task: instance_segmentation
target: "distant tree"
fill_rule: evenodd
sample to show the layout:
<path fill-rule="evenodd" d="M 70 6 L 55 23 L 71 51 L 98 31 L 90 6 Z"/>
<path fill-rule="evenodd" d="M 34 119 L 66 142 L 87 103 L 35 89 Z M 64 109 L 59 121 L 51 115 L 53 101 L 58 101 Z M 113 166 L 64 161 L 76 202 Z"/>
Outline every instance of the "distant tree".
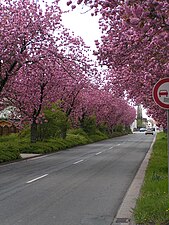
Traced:
<path fill-rule="evenodd" d="M 131 106 L 125 100 L 117 98 L 110 92 L 93 86 L 93 90 L 92 88 L 81 91 L 76 101 L 76 103 L 72 115 L 77 124 L 78 124 L 79 121 L 82 126 L 86 118 L 91 118 L 94 116 L 96 119 L 96 123 L 99 125 L 105 124 L 108 127 L 110 134 L 113 130 L 114 126 L 121 124 L 125 126 L 130 126 L 134 120 L 136 116 L 136 110 Z"/>

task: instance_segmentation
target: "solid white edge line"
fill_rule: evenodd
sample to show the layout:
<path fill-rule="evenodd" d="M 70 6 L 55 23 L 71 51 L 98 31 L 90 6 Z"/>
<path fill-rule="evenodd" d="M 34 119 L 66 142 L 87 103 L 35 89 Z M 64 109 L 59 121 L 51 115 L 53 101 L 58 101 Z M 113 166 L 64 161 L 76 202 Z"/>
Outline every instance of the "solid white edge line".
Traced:
<path fill-rule="evenodd" d="M 40 156 L 34 157 L 29 159 L 30 161 L 38 159 L 45 158 L 48 156 L 46 155 L 42 156 Z"/>
<path fill-rule="evenodd" d="M 73 163 L 74 165 L 79 163 L 85 160 L 80 160 L 78 161 L 77 161 Z"/>
<path fill-rule="evenodd" d="M 26 182 L 28 184 L 43 178 L 47 176 L 49 174 L 45 174 L 43 175 L 33 179 Z"/>
<path fill-rule="evenodd" d="M 98 155 L 102 153 L 103 152 L 99 152 L 94 155 Z"/>

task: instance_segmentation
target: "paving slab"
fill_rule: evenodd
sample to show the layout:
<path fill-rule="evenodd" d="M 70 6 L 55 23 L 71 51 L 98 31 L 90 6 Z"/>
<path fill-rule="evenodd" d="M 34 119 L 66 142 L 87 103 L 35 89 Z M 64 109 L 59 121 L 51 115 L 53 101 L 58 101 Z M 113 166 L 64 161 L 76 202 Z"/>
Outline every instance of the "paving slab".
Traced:
<path fill-rule="evenodd" d="M 24 153 L 20 154 L 20 155 L 22 159 L 27 159 L 40 156 L 42 154 L 37 154 L 27 153 Z"/>

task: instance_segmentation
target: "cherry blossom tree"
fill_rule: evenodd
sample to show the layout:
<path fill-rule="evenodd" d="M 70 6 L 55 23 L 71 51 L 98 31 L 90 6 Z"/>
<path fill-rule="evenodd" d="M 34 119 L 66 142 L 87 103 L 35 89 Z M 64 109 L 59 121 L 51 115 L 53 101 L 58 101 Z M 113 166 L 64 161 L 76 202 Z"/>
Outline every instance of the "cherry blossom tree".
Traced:
<path fill-rule="evenodd" d="M 27 123 L 31 124 L 31 142 L 35 142 L 37 138 L 37 126 L 42 116 L 42 111 L 44 107 L 56 101 L 60 97 L 56 94 L 57 92 L 57 86 L 59 82 L 59 68 L 57 68 L 57 73 L 52 70 L 50 61 L 50 66 L 46 67 L 46 59 L 42 61 L 37 64 L 27 65 L 22 66 L 22 67 L 18 73 L 17 77 L 15 79 L 11 79 L 10 86 L 7 85 L 8 90 L 8 94 L 6 93 L 4 104 L 7 104 L 15 106 L 15 114 L 19 115 L 21 124 Z"/>
<path fill-rule="evenodd" d="M 8 0 L 4 0 L 0 2 L 0 15 L 1 25 L 0 32 L 1 36 L 0 49 L 0 94 L 12 76 L 16 76 L 21 67 L 25 64 L 30 64 L 37 61 L 44 56 L 44 49 L 50 49 L 50 46 L 55 43 L 54 32 L 61 32 L 62 27 L 60 23 L 61 19 L 61 11 L 58 5 L 58 0 L 55 0 L 49 5 L 46 4 L 46 6 L 42 11 L 42 7 L 34 0 L 26 0 L 22 1 L 18 0 L 12 1 Z"/>
<path fill-rule="evenodd" d="M 67 29 L 65 29 L 61 23 L 61 11 L 58 5 L 58 0 L 53 1 L 50 5 L 46 4 L 43 9 L 35 0 L 13 1 L 6 0 L 0 3 L 1 15 L 1 36 L 2 40 L 0 44 L 0 85 L 1 109 L 10 104 L 12 104 L 19 111 L 23 121 L 30 119 L 32 129 L 32 137 L 36 139 L 36 134 L 37 120 L 44 106 L 64 97 L 62 95 L 64 90 L 63 85 L 64 87 L 73 85 L 74 80 L 78 83 L 78 76 L 82 76 L 86 74 L 91 77 L 93 77 L 93 71 L 90 67 L 91 62 L 86 56 L 89 49 L 84 43 L 82 39 L 74 37 Z"/>
<path fill-rule="evenodd" d="M 96 83 L 100 81 L 100 75 L 88 56 L 89 49 L 84 43 L 82 39 L 74 37 L 61 23 L 61 11 L 58 5 L 59 0 L 55 0 L 51 3 L 45 5 L 44 9 L 34 0 L 15 1 L 5 0 L 0 5 L 1 12 L 0 16 L 2 23 L 0 30 L 2 39 L 0 46 L 0 83 L 1 109 L 8 105 L 13 105 L 20 116 L 22 121 L 27 121 L 31 126 L 31 141 L 36 143 L 37 135 L 37 125 L 43 116 L 42 113 L 45 107 L 50 105 L 54 102 L 60 102 L 60 106 L 69 118 L 71 114 L 76 113 L 78 118 L 82 118 L 85 112 L 88 115 L 96 115 L 97 121 L 105 122 L 111 127 L 118 123 L 129 124 L 134 117 L 134 111 L 122 98 L 117 100 L 109 91 L 102 90 L 97 86 L 96 88 Z M 95 89 L 91 88 L 95 83 Z M 126 113 L 130 112 L 130 116 Z"/>
<path fill-rule="evenodd" d="M 129 0 L 125 1 L 111 0 L 112 1 L 107 0 L 103 1 L 97 0 L 90 1 L 86 0 L 82 0 L 78 1 L 74 1 L 74 4 L 83 4 L 87 5 L 91 8 L 93 15 L 99 12 L 100 16 L 100 27 L 102 30 L 103 34 L 101 42 L 95 41 L 99 51 L 95 53 L 102 64 L 108 66 L 110 70 L 108 78 L 109 78 L 112 89 L 118 89 L 120 93 L 125 92 L 129 99 L 133 99 L 137 104 L 142 103 L 157 120 L 164 124 L 166 121 L 165 110 L 157 110 L 151 94 L 154 84 L 161 78 L 168 76 L 169 60 L 169 2 L 166 0 L 148 0 L 144 1 L 140 0 Z M 73 5 L 73 1 L 68 1 L 68 5 Z M 163 115 L 163 121 L 161 121 L 161 115 Z"/>
<path fill-rule="evenodd" d="M 72 115 L 77 124 L 79 122 L 81 123 L 83 127 L 83 121 L 84 121 L 86 117 L 90 117 L 94 116 L 98 125 L 104 124 L 108 127 L 109 133 L 112 133 L 114 127 L 118 125 L 130 126 L 135 119 L 136 115 L 136 112 L 134 108 L 127 103 L 124 99 L 120 99 L 116 97 L 111 93 L 110 92 L 103 89 L 101 89 L 96 86 L 91 86 L 91 87 L 87 89 L 83 89 L 79 95 L 76 101 L 76 102 Z"/>
<path fill-rule="evenodd" d="M 21 118 L 20 122 L 27 122 L 31 124 L 31 141 L 36 143 L 37 135 L 37 126 L 40 121 L 41 123 L 42 113 L 45 107 L 49 106 L 54 103 L 59 102 L 61 107 L 65 112 L 68 117 L 73 107 L 74 100 L 80 91 L 84 87 L 83 83 L 87 83 L 90 82 L 91 76 L 89 69 L 86 70 L 87 62 L 85 68 L 85 72 L 83 67 L 81 67 L 80 58 L 78 58 L 79 62 L 77 65 L 74 60 L 70 61 L 70 53 L 65 56 L 57 55 L 53 48 L 52 54 L 48 52 L 45 58 L 43 58 L 36 63 L 29 65 L 25 64 L 19 71 L 17 76 L 10 80 L 10 81 L 6 86 L 8 93 L 4 91 L 4 99 L 3 104 L 7 106 L 7 105 L 11 105 L 15 106 L 15 114 L 17 110 Z M 83 66 L 85 64 L 82 60 Z M 89 75 L 90 79 L 86 77 Z M 84 76 L 84 72 L 86 73 Z"/>

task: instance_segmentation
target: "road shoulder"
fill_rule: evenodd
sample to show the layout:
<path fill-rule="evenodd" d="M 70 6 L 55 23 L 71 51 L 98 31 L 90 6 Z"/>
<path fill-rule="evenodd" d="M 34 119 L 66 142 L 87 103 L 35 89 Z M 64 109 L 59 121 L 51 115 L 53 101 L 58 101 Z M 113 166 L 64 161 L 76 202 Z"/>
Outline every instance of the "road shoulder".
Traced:
<path fill-rule="evenodd" d="M 139 196 L 142 185 L 144 180 L 146 169 L 148 165 L 149 159 L 150 159 L 154 143 L 156 139 L 156 134 L 155 136 L 149 150 L 148 151 L 146 155 L 131 184 L 125 196 L 121 205 L 113 222 L 111 225 L 135 225 L 135 223 L 133 217 L 133 209 L 134 209 L 136 205 L 136 201 Z"/>

